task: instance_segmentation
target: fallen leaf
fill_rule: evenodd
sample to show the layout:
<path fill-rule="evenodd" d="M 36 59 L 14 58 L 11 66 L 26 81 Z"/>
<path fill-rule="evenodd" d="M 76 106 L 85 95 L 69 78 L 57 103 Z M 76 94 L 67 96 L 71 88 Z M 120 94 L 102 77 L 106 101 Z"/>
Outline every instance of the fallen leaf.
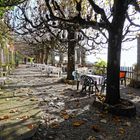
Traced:
<path fill-rule="evenodd" d="M 3 95 L 3 92 L 0 92 L 0 96 Z"/>
<path fill-rule="evenodd" d="M 13 109 L 8 112 L 10 113 L 15 113 L 20 111 L 16 108 L 17 109 Z"/>
<path fill-rule="evenodd" d="M 70 118 L 75 118 L 76 116 L 76 114 L 70 114 L 70 116 L 69 114 Z"/>
<path fill-rule="evenodd" d="M 104 118 L 106 117 L 105 114 L 101 113 L 100 112 L 99 117 Z"/>
<path fill-rule="evenodd" d="M 67 114 L 65 115 L 63 115 L 63 117 L 65 120 L 69 119 L 70 116 Z"/>
<path fill-rule="evenodd" d="M 84 124 L 86 122 L 82 120 L 78 120 L 73 122 L 73 126 L 78 127 Z"/>
<path fill-rule="evenodd" d="M 102 119 L 101 121 L 100 119 L 100 122 L 105 123 L 107 123 L 107 120 L 106 119 Z"/>
<path fill-rule="evenodd" d="M 93 136 L 89 136 L 87 140 L 95 140 L 97 139 Z"/>
<path fill-rule="evenodd" d="M 126 124 L 125 125 L 129 127 L 131 127 L 131 122 L 126 122 Z"/>
<path fill-rule="evenodd" d="M 101 95 L 98 91 L 98 93 L 96 93 L 96 96 L 100 96 Z"/>
<path fill-rule="evenodd" d="M 100 101 L 104 101 L 105 99 L 106 98 L 100 95 L 97 96 L 97 97 Z"/>
<path fill-rule="evenodd" d="M 68 113 L 67 114 L 66 110 L 61 110 L 60 112 L 60 116 L 67 115 Z"/>
<path fill-rule="evenodd" d="M 11 117 L 9 115 L 5 115 L 5 116 L 0 117 L 0 121 L 3 120 L 9 119 Z"/>
<path fill-rule="evenodd" d="M 105 135 L 104 134 L 96 136 L 97 139 L 101 140 L 105 140 Z M 109 137 L 108 136 L 108 138 L 109 138 Z M 107 140 L 108 140 L 108 139 L 107 138 Z"/>
<path fill-rule="evenodd" d="M 59 128 L 60 124 L 58 122 L 54 122 L 49 126 L 52 128 Z"/>
<path fill-rule="evenodd" d="M 92 128 L 95 132 L 100 132 L 100 129 L 98 125 L 92 125 L 91 129 Z"/>
<path fill-rule="evenodd" d="M 19 98 L 27 98 L 24 96 L 19 96 Z M 22 99 L 19 99 L 19 102 L 21 100 L 22 102 Z"/>
<path fill-rule="evenodd" d="M 119 128 L 118 132 L 119 130 L 119 134 L 124 134 L 125 133 L 125 129 L 123 128 Z"/>
<path fill-rule="evenodd" d="M 80 108 L 78 107 L 80 107 L 80 103 L 78 101 L 76 104 L 76 107 Z"/>
<path fill-rule="evenodd" d="M 116 124 L 121 122 L 121 120 L 119 116 L 114 116 L 116 117 L 112 117 L 114 118 L 112 119 Z"/>
<path fill-rule="evenodd" d="M 33 98 L 31 98 L 30 101 L 39 101 L 37 99 Z"/>
<path fill-rule="evenodd" d="M 76 102 L 79 102 L 79 99 L 77 99 Z"/>
<path fill-rule="evenodd" d="M 0 121 L 5 119 L 4 118 L 3 115 L 1 118 L 0 116 Z"/>
<path fill-rule="evenodd" d="M 34 127 L 34 125 L 32 124 L 28 124 L 27 127 L 32 130 Z"/>
<path fill-rule="evenodd" d="M 21 116 L 20 119 L 22 120 L 26 120 L 30 118 L 29 116 Z"/>

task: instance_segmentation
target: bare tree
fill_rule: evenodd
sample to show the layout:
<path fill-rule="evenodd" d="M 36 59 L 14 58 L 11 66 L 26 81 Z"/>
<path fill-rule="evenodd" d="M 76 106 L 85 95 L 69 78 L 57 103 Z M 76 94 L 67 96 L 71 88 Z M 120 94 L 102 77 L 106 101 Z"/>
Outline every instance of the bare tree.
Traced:
<path fill-rule="evenodd" d="M 107 74 L 107 93 L 105 102 L 109 104 L 115 104 L 119 102 L 120 100 L 120 87 L 119 78 L 120 64 L 121 44 L 124 38 L 129 33 L 130 33 L 132 25 L 136 25 L 134 26 L 140 27 L 140 26 L 133 22 L 132 18 L 131 17 L 131 8 L 135 11 L 140 11 L 139 9 L 138 1 L 134 0 L 119 0 L 105 1 L 99 0 L 101 1 L 96 1 L 90 0 L 86 1 L 87 8 L 85 13 L 85 7 L 83 6 L 85 1 L 80 0 L 75 1 L 75 14 L 71 17 L 70 18 L 66 16 L 64 11 L 63 10 L 61 3 L 54 0 L 45 0 L 47 6 L 50 12 L 49 15 L 50 16 L 52 20 L 60 20 L 67 23 L 77 25 L 78 30 L 79 29 L 86 29 L 92 27 L 92 28 L 97 30 L 107 39 L 108 45 L 108 53 Z M 61 12 L 64 16 L 63 18 L 59 16 L 58 16 L 57 12 Z M 123 26 L 128 19 L 129 24 L 127 26 Z M 57 5 L 57 9 L 55 8 Z"/>
<path fill-rule="evenodd" d="M 34 36 L 36 36 L 32 34 L 36 34 L 38 38 L 43 38 L 39 40 L 42 40 L 48 36 L 52 38 L 55 38 L 57 42 L 57 44 L 62 44 L 58 46 L 63 46 L 65 45 L 61 45 L 65 43 L 66 48 L 65 51 L 68 47 L 68 68 L 67 79 L 73 79 L 72 73 L 75 69 L 75 47 L 79 40 L 81 40 L 81 38 L 79 38 L 80 34 L 82 35 L 85 32 L 77 34 L 80 31 L 77 31 L 76 25 L 72 26 L 63 22 L 59 21 L 53 21 L 46 16 L 44 16 L 44 12 L 46 15 L 47 11 L 44 6 L 43 3 L 40 3 L 40 5 L 35 5 L 34 7 L 31 7 L 30 3 L 27 2 L 17 8 L 19 10 L 14 10 L 13 15 L 14 20 L 17 20 L 15 24 L 14 22 L 12 29 L 13 28 L 16 33 L 20 34 L 25 36 L 30 33 L 31 34 Z M 61 50 L 62 47 L 58 48 Z M 61 13 L 60 15 L 63 17 L 63 16 Z M 37 3 L 38 4 L 38 1 L 36 1 Z"/>

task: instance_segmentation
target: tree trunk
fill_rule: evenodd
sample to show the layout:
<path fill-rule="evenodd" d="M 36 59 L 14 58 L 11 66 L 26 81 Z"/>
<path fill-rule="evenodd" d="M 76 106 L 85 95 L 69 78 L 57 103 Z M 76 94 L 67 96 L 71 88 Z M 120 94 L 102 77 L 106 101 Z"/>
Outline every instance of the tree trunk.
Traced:
<path fill-rule="evenodd" d="M 72 75 L 72 73 L 75 69 L 75 50 L 76 42 L 74 41 L 75 37 L 75 31 L 71 29 L 69 29 L 68 32 L 68 41 L 69 39 L 68 46 L 68 57 L 67 72 L 67 79 L 69 80 L 73 80 L 74 78 Z"/>
<path fill-rule="evenodd" d="M 64 56 L 62 52 L 60 52 L 59 60 L 59 64 L 63 64 Z"/>
<path fill-rule="evenodd" d="M 50 51 L 50 50 L 47 46 L 45 49 L 45 59 L 44 60 L 45 64 L 48 64 L 48 59 Z"/>
<path fill-rule="evenodd" d="M 86 62 L 85 63 L 86 58 L 85 53 L 85 49 L 83 48 L 81 48 L 81 65 L 84 66 L 85 66 Z"/>
<path fill-rule="evenodd" d="M 44 62 L 44 50 L 42 48 L 40 54 L 40 59 L 42 65 Z"/>
<path fill-rule="evenodd" d="M 120 98 L 120 86 L 119 79 L 120 63 L 121 46 L 121 45 L 119 42 L 119 44 L 115 42 L 118 42 L 116 41 L 121 42 L 120 37 L 117 35 L 115 34 L 111 34 L 110 32 L 109 37 L 109 41 L 108 52 L 108 56 L 107 73 L 107 87 L 106 91 L 107 89 L 106 102 L 109 104 L 114 104 L 118 103 L 118 102 Z M 115 39 L 116 36 L 119 39 Z"/>
<path fill-rule="evenodd" d="M 0 69 L 2 66 L 2 49 L 0 45 Z"/>
<path fill-rule="evenodd" d="M 50 62 L 53 67 L 55 64 L 55 55 L 53 50 L 51 50 L 50 55 Z"/>
<path fill-rule="evenodd" d="M 105 102 L 112 105 L 118 103 L 120 99 L 120 82 L 119 78 L 120 66 L 120 60 L 121 50 L 122 36 L 124 23 L 125 19 L 125 15 L 127 8 L 127 6 L 125 0 L 122 1 L 118 0 L 120 1 L 115 1 L 114 8 L 114 14 L 110 29 L 109 30 L 109 36 L 108 51 L 108 55 L 107 72 L 107 91 L 106 98 Z"/>
<path fill-rule="evenodd" d="M 76 59 L 76 64 L 80 64 L 81 52 L 79 46 L 76 50 L 76 56 L 77 54 Z"/>
<path fill-rule="evenodd" d="M 40 57 L 39 53 L 36 53 L 36 57 L 35 60 L 36 58 L 36 63 L 40 63 L 39 57 Z"/>

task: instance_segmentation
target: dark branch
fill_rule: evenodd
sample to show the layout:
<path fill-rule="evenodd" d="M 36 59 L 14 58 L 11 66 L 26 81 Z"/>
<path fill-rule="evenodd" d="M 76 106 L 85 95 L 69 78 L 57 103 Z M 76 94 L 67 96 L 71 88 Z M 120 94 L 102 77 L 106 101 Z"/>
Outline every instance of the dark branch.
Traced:
<path fill-rule="evenodd" d="M 94 21 L 87 21 L 78 15 L 72 18 L 68 19 L 59 17 L 54 14 L 49 2 L 49 0 L 45 0 L 46 4 L 46 6 L 47 6 L 50 13 L 50 18 L 51 16 L 52 20 L 57 20 L 65 22 L 68 24 L 68 23 L 71 24 L 78 24 L 78 27 L 80 24 L 81 28 L 87 28 L 91 27 L 95 29 L 102 28 L 107 28 L 106 23 L 101 23 Z"/>
<path fill-rule="evenodd" d="M 88 0 L 92 7 L 96 13 L 101 15 L 102 20 L 109 26 L 110 24 L 108 20 L 104 10 L 97 5 L 95 3 L 93 0 Z"/>
<path fill-rule="evenodd" d="M 5 0 L 2 2 L 0 2 L 0 7 L 10 7 L 18 5 L 28 0 Z"/>

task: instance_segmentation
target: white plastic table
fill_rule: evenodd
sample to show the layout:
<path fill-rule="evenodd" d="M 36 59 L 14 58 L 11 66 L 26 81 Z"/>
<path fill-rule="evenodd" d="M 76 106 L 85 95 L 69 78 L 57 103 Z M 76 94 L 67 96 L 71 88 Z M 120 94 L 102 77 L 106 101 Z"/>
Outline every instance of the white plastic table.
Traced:
<path fill-rule="evenodd" d="M 86 75 L 88 76 L 92 78 L 93 78 L 93 80 L 97 82 L 97 85 L 101 85 L 103 81 L 103 76 L 97 75 Z"/>

